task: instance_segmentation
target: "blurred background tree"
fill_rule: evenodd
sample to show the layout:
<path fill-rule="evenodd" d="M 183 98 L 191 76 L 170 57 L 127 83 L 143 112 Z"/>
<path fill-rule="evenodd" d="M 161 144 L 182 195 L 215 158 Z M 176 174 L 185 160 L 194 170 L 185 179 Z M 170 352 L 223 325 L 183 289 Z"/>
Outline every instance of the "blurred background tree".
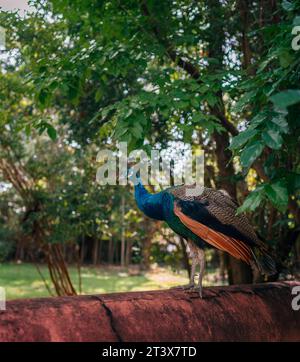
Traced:
<path fill-rule="evenodd" d="M 151 263 L 170 264 L 176 269 L 189 268 L 183 241 L 167 233 L 164 226 L 148 220 L 138 212 L 129 187 L 102 187 L 95 183 L 97 151 L 102 148 L 114 149 L 118 141 L 127 141 L 130 149 L 170 148 L 188 143 L 205 151 L 205 186 L 224 189 L 242 205 L 240 211 L 248 212 L 255 228 L 274 248 L 295 276 L 299 269 L 300 182 L 299 149 L 299 118 L 300 96 L 299 81 L 300 53 L 292 49 L 292 27 L 299 25 L 300 2 L 268 0 L 256 2 L 247 0 L 223 1 L 215 0 L 141 1 L 96 0 L 82 1 L 50 0 L 32 2 L 32 11 L 25 16 L 5 11 L 0 13 L 0 21 L 7 30 L 7 45 L 0 58 L 1 180 L 0 258 L 47 263 L 56 294 L 75 294 L 75 289 L 68 274 L 67 263 L 120 264 L 124 266 L 135 263 L 147 269 Z M 248 266 L 213 250 L 210 259 L 213 265 L 221 265 L 221 276 L 227 274 L 229 283 L 243 283 L 253 281 Z"/>

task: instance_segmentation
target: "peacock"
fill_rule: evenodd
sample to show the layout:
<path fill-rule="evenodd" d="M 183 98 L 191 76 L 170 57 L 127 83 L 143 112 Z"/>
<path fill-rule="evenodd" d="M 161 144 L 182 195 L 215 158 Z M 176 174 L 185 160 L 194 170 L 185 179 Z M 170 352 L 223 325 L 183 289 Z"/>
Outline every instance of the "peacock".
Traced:
<path fill-rule="evenodd" d="M 236 213 L 238 205 L 229 195 L 226 191 L 197 186 L 197 196 L 189 196 L 193 192 L 188 192 L 188 188 L 195 189 L 194 185 L 187 185 L 173 186 L 155 194 L 149 193 L 143 185 L 141 178 L 137 176 L 134 187 L 135 199 L 138 207 L 145 215 L 153 219 L 165 221 L 173 231 L 186 240 L 192 261 L 190 279 L 189 284 L 184 288 L 197 290 L 202 299 L 202 281 L 205 269 L 205 249 L 211 246 L 228 253 L 237 259 L 241 260 L 251 266 L 253 272 L 269 276 L 277 273 L 276 263 L 267 246 L 256 233 L 245 215 Z M 194 282 L 197 264 L 200 268 L 198 286 Z"/>

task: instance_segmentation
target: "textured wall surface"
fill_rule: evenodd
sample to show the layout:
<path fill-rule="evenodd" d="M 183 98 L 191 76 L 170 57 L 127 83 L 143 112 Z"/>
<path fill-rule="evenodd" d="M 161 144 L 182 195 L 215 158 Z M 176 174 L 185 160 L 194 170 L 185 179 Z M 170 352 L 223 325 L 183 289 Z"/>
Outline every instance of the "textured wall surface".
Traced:
<path fill-rule="evenodd" d="M 0 341 L 150 341 L 154 342 L 159 341 L 300 341 L 300 311 L 294 311 L 291 306 L 292 298 L 291 289 L 300 282 L 280 282 L 264 284 L 205 288 L 203 298 L 199 298 L 197 293 L 173 289 L 165 291 L 121 293 L 101 295 L 58 298 L 26 299 L 7 302 L 7 311 L 0 311 Z"/>

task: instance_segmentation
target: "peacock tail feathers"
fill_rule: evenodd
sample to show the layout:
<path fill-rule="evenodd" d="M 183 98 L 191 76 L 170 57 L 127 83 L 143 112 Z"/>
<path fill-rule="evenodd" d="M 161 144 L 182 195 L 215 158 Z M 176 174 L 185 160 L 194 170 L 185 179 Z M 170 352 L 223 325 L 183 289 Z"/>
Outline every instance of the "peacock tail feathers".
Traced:
<path fill-rule="evenodd" d="M 256 246 L 252 248 L 253 257 L 258 268 L 261 274 L 263 274 L 269 276 L 276 274 L 278 273 L 275 259 L 269 253 L 265 248 L 262 248 Z"/>

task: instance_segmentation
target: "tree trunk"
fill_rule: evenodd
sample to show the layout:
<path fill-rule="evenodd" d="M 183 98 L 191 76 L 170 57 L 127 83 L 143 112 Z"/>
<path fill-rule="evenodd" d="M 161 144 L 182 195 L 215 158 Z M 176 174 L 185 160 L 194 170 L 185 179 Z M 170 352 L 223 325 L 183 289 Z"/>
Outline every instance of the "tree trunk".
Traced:
<path fill-rule="evenodd" d="M 228 260 L 226 253 L 220 250 L 218 250 L 219 261 L 220 269 L 220 277 L 223 283 L 225 282 L 226 278 L 226 257 Z"/>
<path fill-rule="evenodd" d="M 109 240 L 108 251 L 108 260 L 109 264 L 113 264 L 114 249 L 113 240 L 111 236 Z"/>
<path fill-rule="evenodd" d="M 234 170 L 233 165 L 231 161 L 231 153 L 228 149 L 229 143 L 229 137 L 227 133 L 220 133 L 222 134 L 215 133 L 214 137 L 216 144 L 216 156 L 218 169 L 219 171 L 218 176 L 218 188 L 223 189 L 229 193 L 232 198 L 236 199 L 236 186 L 231 179 L 234 174 Z M 246 264 L 236 259 L 231 256 L 229 256 L 227 264 L 228 274 L 228 278 L 229 284 L 237 284 L 252 283 L 252 275 L 251 268 Z"/>
<path fill-rule="evenodd" d="M 93 255 L 93 265 L 97 265 L 98 263 L 99 247 L 99 240 L 97 239 L 94 240 Z"/>
<path fill-rule="evenodd" d="M 102 260 L 102 254 L 103 244 L 103 240 L 101 239 L 99 240 L 99 244 L 98 259 L 98 264 L 101 264 Z"/>
<path fill-rule="evenodd" d="M 143 257 L 142 263 L 142 267 L 145 271 L 149 269 L 151 264 L 150 260 L 151 254 L 151 245 L 153 237 L 153 235 L 155 232 L 157 228 L 159 223 L 157 221 L 153 221 L 149 222 L 149 221 L 146 217 L 143 222 L 143 227 L 145 231 L 145 236 L 143 239 L 142 257 Z"/>
<path fill-rule="evenodd" d="M 120 250 L 119 241 L 118 239 L 115 243 L 115 259 L 117 264 L 121 263 L 120 262 Z"/>
<path fill-rule="evenodd" d="M 70 296 L 78 294 L 73 286 L 63 255 L 62 248 L 61 244 L 48 244 L 46 249 L 47 257 L 47 263 L 51 280 L 54 286 L 57 296 Z"/>
<path fill-rule="evenodd" d="M 45 218 L 41 219 L 35 219 L 31 231 L 31 239 L 34 244 L 34 250 L 43 251 L 46 256 L 50 277 L 56 291 L 57 295 L 61 296 L 66 295 L 76 295 L 76 291 L 72 283 L 66 264 L 63 254 L 63 249 L 61 244 L 46 244 L 47 234 L 51 232 L 50 220 Z M 24 224 L 31 214 L 41 213 L 43 206 L 40 200 L 37 200 L 34 191 L 33 193 L 35 183 L 25 169 L 20 163 L 16 165 L 11 160 L 11 150 L 7 149 L 8 156 L 7 159 L 3 158 L 0 159 L 0 168 L 6 180 L 11 183 L 23 201 L 26 211 L 23 220 Z M 27 245 L 33 262 L 36 262 L 36 259 L 30 249 L 32 249 L 32 245 Z M 46 288 L 48 287 L 44 280 Z"/>
<path fill-rule="evenodd" d="M 82 240 L 80 251 L 80 261 L 82 265 L 84 263 L 85 255 L 85 237 L 83 237 Z"/>
<path fill-rule="evenodd" d="M 125 227 L 125 222 L 124 218 L 125 214 L 125 200 L 124 195 L 122 195 L 121 204 L 121 266 L 124 267 L 125 265 Z"/>
<path fill-rule="evenodd" d="M 132 243 L 131 240 L 127 240 L 126 251 L 125 265 L 127 266 L 130 265 L 131 261 L 131 247 Z"/>
<path fill-rule="evenodd" d="M 221 133 L 214 132 L 213 137 L 215 144 L 215 151 L 218 169 L 218 187 L 228 192 L 236 201 L 237 197 L 236 184 L 232 178 L 235 173 L 231 158 L 232 156 L 231 152 L 228 148 L 230 143 L 229 132 L 225 131 Z M 218 64 L 211 64 L 209 67 L 210 73 L 213 74 L 217 71 L 222 70 L 223 56 L 223 45 L 225 42 L 225 37 L 222 19 L 219 19 L 222 13 L 222 6 L 219 0 L 207 0 L 208 10 L 208 15 L 211 26 L 208 49 L 209 57 L 218 59 Z M 252 279 L 251 269 L 246 264 L 239 261 L 230 256 L 229 259 L 228 268 L 229 282 L 234 284 L 245 283 L 251 283 Z M 220 90 L 214 95 L 219 99 L 215 106 L 210 107 L 211 112 L 218 120 L 219 118 L 221 125 L 226 119 L 226 114 L 223 99 L 222 91 Z"/>
<path fill-rule="evenodd" d="M 147 270 L 150 268 L 150 264 L 151 248 L 151 243 L 152 239 L 150 235 L 143 240 L 142 258 L 142 269 Z"/>

